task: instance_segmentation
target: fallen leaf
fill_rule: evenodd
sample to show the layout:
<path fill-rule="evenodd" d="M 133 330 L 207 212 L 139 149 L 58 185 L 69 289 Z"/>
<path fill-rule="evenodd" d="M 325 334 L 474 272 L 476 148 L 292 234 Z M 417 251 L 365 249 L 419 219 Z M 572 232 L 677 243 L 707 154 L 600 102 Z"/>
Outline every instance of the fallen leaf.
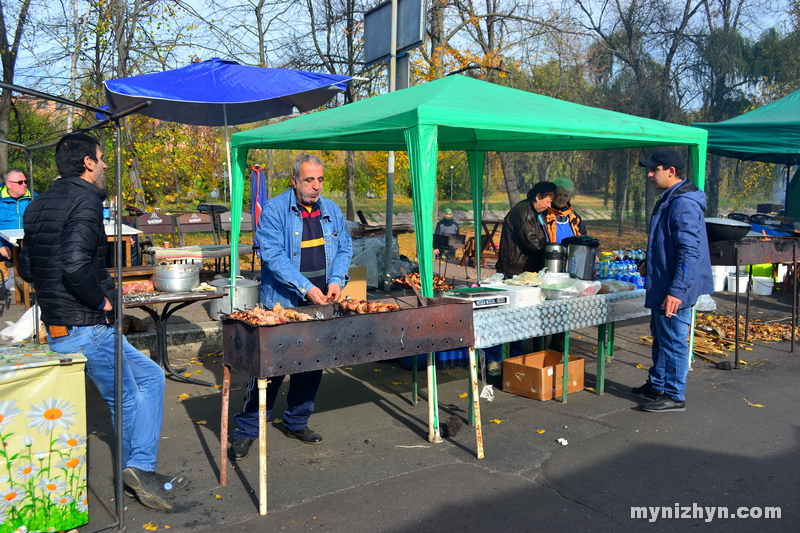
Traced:
<path fill-rule="evenodd" d="M 397 381 L 391 383 L 394 385 L 401 385 L 404 383 Z"/>
<path fill-rule="evenodd" d="M 591 387 L 585 387 L 585 390 L 594 391 L 595 389 Z"/>
<path fill-rule="evenodd" d="M 214 385 L 213 387 L 217 389 L 223 388 L 222 387 L 222 385 Z"/>
<path fill-rule="evenodd" d="M 543 429 L 538 429 L 535 431 L 539 434 L 543 434 L 547 431 Z"/>
<path fill-rule="evenodd" d="M 381 369 L 373 369 L 374 372 L 380 372 L 383 370 Z"/>
<path fill-rule="evenodd" d="M 187 377 L 191 377 L 192 374 L 187 372 L 188 373 L 184 373 L 183 376 L 189 378 Z"/>
<path fill-rule="evenodd" d="M 642 364 L 637 364 L 636 367 L 638 369 L 649 370 L 647 369 L 649 368 Z"/>
<path fill-rule="evenodd" d="M 215 497 L 216 499 L 220 499 L 223 497 L 219 494 L 216 494 Z"/>
<path fill-rule="evenodd" d="M 577 336 L 577 339 L 580 340 L 584 337 L 581 336 Z"/>
<path fill-rule="evenodd" d="M 466 398 L 468 395 L 468 393 L 461 393 L 460 395 L 459 393 L 459 398 Z"/>
<path fill-rule="evenodd" d="M 205 420 L 200 420 L 195 422 L 196 425 L 206 425 L 207 423 L 207 421 Z"/>
<path fill-rule="evenodd" d="M 180 402 L 185 401 L 185 400 L 190 398 L 190 396 L 186 393 L 181 393 L 177 398 Z"/>
<path fill-rule="evenodd" d="M 152 523 L 147 523 L 142 526 L 144 530 L 150 531 L 154 531 L 158 529 L 158 526 Z"/>
<path fill-rule="evenodd" d="M 744 350 L 748 351 L 752 351 L 754 349 L 750 347 L 744 347 Z"/>
<path fill-rule="evenodd" d="M 751 407 L 761 408 L 765 407 L 764 405 L 760 404 L 755 404 L 750 402 L 745 398 L 743 398 L 747 405 Z"/>
<path fill-rule="evenodd" d="M 198 374 L 202 372 L 203 371 L 199 369 L 197 370 L 193 373 Z"/>
<path fill-rule="evenodd" d="M 501 424 L 499 423 L 503 422 L 508 420 L 492 419 L 488 421 L 497 424 Z"/>
<path fill-rule="evenodd" d="M 351 367 L 345 367 L 345 370 L 351 371 L 354 369 Z"/>
<path fill-rule="evenodd" d="M 169 529 L 172 527 L 168 525 L 164 525 L 164 527 L 163 525 L 164 529 Z"/>

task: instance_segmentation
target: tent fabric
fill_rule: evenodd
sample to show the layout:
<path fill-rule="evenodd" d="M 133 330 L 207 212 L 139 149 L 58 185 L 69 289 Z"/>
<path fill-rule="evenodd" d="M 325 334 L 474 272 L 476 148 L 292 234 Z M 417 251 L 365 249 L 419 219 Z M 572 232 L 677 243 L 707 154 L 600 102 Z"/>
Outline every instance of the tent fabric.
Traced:
<path fill-rule="evenodd" d="M 195 63 L 176 69 L 131 77 L 104 81 L 106 97 L 112 110 L 125 109 L 148 99 L 152 104 L 138 113 L 154 118 L 193 125 L 218 126 L 250 123 L 293 113 L 294 107 L 303 112 L 320 107 L 344 89 L 351 77 L 283 69 L 277 69 L 241 65 L 234 61 L 213 58 L 206 61 Z"/>
<path fill-rule="evenodd" d="M 439 151 L 466 150 L 469 156 L 473 194 L 482 188 L 484 151 L 551 151 L 689 145 L 695 183 L 703 187 L 707 134 L 705 130 L 593 108 L 457 75 L 345 105 L 232 135 L 231 142 L 237 156 L 234 185 L 242 189 L 246 173 L 246 152 L 250 149 L 275 148 L 312 150 L 409 151 L 412 191 L 422 191 L 422 187 L 436 188 L 436 165 L 417 161 Z M 430 252 L 424 226 L 417 228 L 417 250 L 424 290 L 432 291 L 432 265 L 427 264 Z M 433 212 L 433 196 L 416 192 L 414 198 L 414 211 Z M 473 195 L 475 226 L 481 228 L 480 196 Z M 424 149 L 416 144 L 426 138 L 432 144 Z M 436 130 L 436 136 L 427 133 L 431 128 Z"/>
<path fill-rule="evenodd" d="M 748 161 L 756 161 L 788 165 L 800 164 L 800 91 L 796 91 L 776 101 L 731 119 L 717 123 L 695 123 L 691 126 L 708 131 L 708 151 L 713 154 Z"/>

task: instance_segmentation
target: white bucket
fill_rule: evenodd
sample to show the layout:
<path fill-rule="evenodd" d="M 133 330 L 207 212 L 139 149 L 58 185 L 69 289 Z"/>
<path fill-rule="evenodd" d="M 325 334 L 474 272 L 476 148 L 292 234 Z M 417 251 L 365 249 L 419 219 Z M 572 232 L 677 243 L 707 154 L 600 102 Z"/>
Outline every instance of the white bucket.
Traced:
<path fill-rule="evenodd" d="M 728 269 L 729 267 L 722 265 L 712 265 L 711 267 L 713 276 L 726 275 L 728 272 L 727 268 Z M 736 270 L 732 270 L 733 273 Z"/>
<path fill-rule="evenodd" d="M 739 293 L 746 293 L 748 286 L 748 275 L 739 275 Z M 736 292 L 736 278 L 735 274 L 733 275 L 727 275 L 727 292 Z"/>
<path fill-rule="evenodd" d="M 755 276 L 752 278 L 754 283 L 753 288 L 754 293 L 758 295 L 771 295 L 774 284 L 774 280 L 770 277 L 765 277 Z"/>
<path fill-rule="evenodd" d="M 712 276 L 713 280 L 713 287 L 715 292 L 721 292 L 725 290 L 726 284 L 726 280 L 727 276 L 725 273 L 719 274 L 714 273 Z"/>

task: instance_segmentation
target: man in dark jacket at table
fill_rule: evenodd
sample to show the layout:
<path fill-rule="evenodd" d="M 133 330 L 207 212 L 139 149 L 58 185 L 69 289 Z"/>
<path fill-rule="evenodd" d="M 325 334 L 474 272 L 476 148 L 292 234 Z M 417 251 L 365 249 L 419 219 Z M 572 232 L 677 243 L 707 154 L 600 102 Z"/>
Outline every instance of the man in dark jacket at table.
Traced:
<path fill-rule="evenodd" d="M 539 182 L 527 193 L 527 198 L 516 205 L 505 216 L 500 243 L 499 258 L 496 265 L 496 270 L 509 278 L 524 272 L 537 272 L 544 267 L 544 252 L 547 241 L 547 236 L 544 225 L 544 214 L 550 206 L 556 192 L 556 185 L 551 182 Z"/>
<path fill-rule="evenodd" d="M 87 358 L 85 371 L 111 409 L 113 418 L 115 398 L 115 362 L 116 332 L 112 303 L 115 287 L 105 264 L 108 245 L 103 223 L 103 201 L 106 197 L 104 156 L 97 140 L 85 134 L 69 134 L 60 140 L 56 148 L 56 164 L 61 177 L 33 201 L 24 214 L 25 241 L 20 260 L 20 275 L 35 287 L 50 348 L 57 353 L 80 353 Z M 170 493 L 187 485 L 185 476 L 168 476 L 155 472 L 162 423 L 165 374 L 158 365 L 133 347 L 123 338 L 122 397 L 123 478 L 128 494 L 134 493 L 144 505 L 157 509 L 171 509 Z"/>

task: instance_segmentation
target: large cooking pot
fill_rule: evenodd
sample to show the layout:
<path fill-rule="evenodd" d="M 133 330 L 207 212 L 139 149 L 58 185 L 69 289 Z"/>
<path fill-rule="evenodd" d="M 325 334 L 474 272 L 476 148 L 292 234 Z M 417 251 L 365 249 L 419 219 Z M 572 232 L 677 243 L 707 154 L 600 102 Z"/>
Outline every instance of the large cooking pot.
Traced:
<path fill-rule="evenodd" d="M 198 264 L 171 264 L 163 262 L 154 267 L 154 286 L 156 290 L 167 292 L 182 292 L 189 291 L 199 286 L 199 275 L 202 265 Z"/>
<path fill-rule="evenodd" d="M 226 293 L 224 297 L 211 300 L 210 305 L 209 315 L 212 320 L 221 320 L 223 316 L 231 313 L 235 310 L 252 310 L 259 304 L 260 281 L 238 278 L 232 286 L 229 279 L 219 279 L 211 281 L 212 286 L 223 289 Z M 235 309 L 231 309 L 231 290 L 234 294 L 235 304 Z"/>
<path fill-rule="evenodd" d="M 737 241 L 741 239 L 749 233 L 752 227 L 751 225 L 737 220 L 722 218 L 716 218 L 710 217 L 705 219 L 707 234 L 709 242 L 724 241 Z"/>

